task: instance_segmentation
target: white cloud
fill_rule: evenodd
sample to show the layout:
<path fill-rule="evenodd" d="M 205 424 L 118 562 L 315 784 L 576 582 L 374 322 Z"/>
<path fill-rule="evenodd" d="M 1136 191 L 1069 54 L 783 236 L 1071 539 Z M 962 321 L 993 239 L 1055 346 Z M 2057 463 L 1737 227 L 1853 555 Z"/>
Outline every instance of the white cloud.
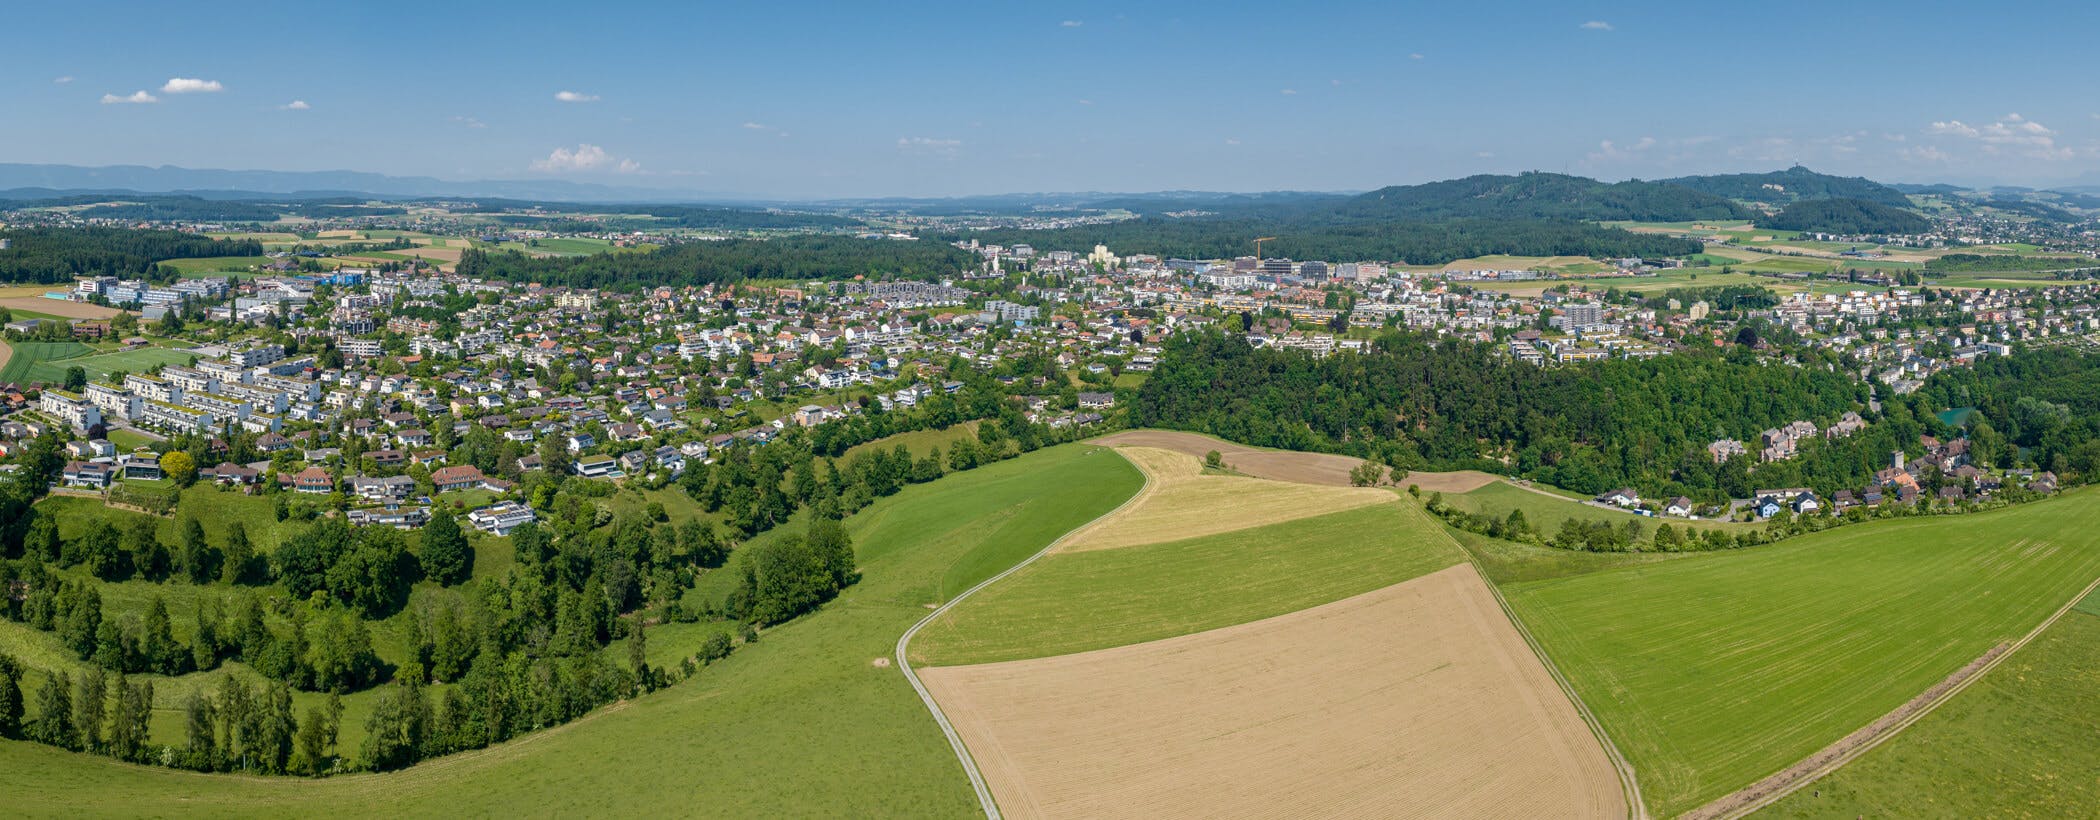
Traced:
<path fill-rule="evenodd" d="M 597 95 L 567 90 L 562 90 L 553 95 L 556 100 L 567 103 L 581 103 L 596 102 L 601 98 Z"/>
<path fill-rule="evenodd" d="M 456 115 L 450 118 L 452 122 L 460 124 L 466 127 L 479 129 L 486 128 L 486 124 L 474 117 L 461 115 Z"/>
<path fill-rule="evenodd" d="M 1425 59 L 1423 54 L 1419 53 L 1412 53 L 1409 55 L 1409 59 L 1419 61 Z"/>
<path fill-rule="evenodd" d="M 1240 139 L 1235 138 L 1228 138 L 1223 141 L 1227 146 L 1236 146 L 1242 144 Z"/>
<path fill-rule="evenodd" d="M 2010 113 L 1998 121 L 1981 125 L 1971 125 L 1958 120 L 1932 122 L 1924 131 L 1930 135 L 1953 137 L 1976 141 L 1984 153 L 1995 155 L 2010 151 L 2032 158 L 2046 160 L 2063 160 L 2073 158 L 2077 152 L 2073 147 L 2058 145 L 2056 131 L 2016 113 Z"/>
<path fill-rule="evenodd" d="M 1298 92 L 1294 89 L 1289 88 L 1285 88 L 1279 92 L 1283 95 L 1296 95 Z"/>
<path fill-rule="evenodd" d="M 1949 121 L 1934 121 L 1926 128 L 1926 133 L 1940 135 L 1953 135 L 1973 138 L 1980 134 L 1976 129 L 1958 120 Z"/>
<path fill-rule="evenodd" d="M 1060 25 L 1065 28 L 1077 28 L 1083 26 L 1085 22 L 1078 20 L 1063 20 Z"/>
<path fill-rule="evenodd" d="M 68 84 L 74 81 L 75 77 L 68 75 L 54 78 L 52 82 L 59 85 Z M 2095 115 L 2099 119 L 2100 115 Z"/>
<path fill-rule="evenodd" d="M 311 110 L 310 104 L 303 100 L 294 100 L 284 105 L 280 106 L 280 110 L 299 111 Z"/>
<path fill-rule="evenodd" d="M 1588 162 L 1598 162 L 1615 161 L 1632 159 L 1656 146 L 1657 141 L 1654 137 L 1644 136 L 1631 145 L 1620 145 L 1612 140 L 1604 140 L 1600 142 L 1598 150 L 1590 153 L 1587 157 Z"/>
<path fill-rule="evenodd" d="M 161 92 L 169 94 L 210 93 L 220 92 L 225 89 L 219 81 L 177 77 L 169 79 L 162 87 Z"/>
<path fill-rule="evenodd" d="M 741 128 L 752 130 L 769 130 L 768 126 L 760 123 L 747 121 L 742 124 Z"/>
<path fill-rule="evenodd" d="M 1594 31 L 1611 31 L 1615 30 L 1613 25 L 1608 22 L 1599 20 L 1592 20 L 1582 23 L 1579 27 L 1580 29 Z"/>
<path fill-rule="evenodd" d="M 1095 104 L 1093 100 L 1089 99 L 1080 99 L 1076 101 L 1080 105 L 1091 106 Z"/>
<path fill-rule="evenodd" d="M 957 155 L 963 143 L 960 139 L 934 138 L 923 137 L 900 137 L 896 144 L 899 151 L 951 158 Z"/>
<path fill-rule="evenodd" d="M 629 159 L 616 158 L 597 145 L 582 143 L 575 148 L 557 147 L 545 159 L 533 161 L 530 165 L 531 170 L 543 173 L 566 173 L 611 172 L 627 174 L 637 173 L 642 170 L 639 163 Z"/>
<path fill-rule="evenodd" d="M 1332 86 L 1338 87 L 1343 85 L 1343 81 L 1339 79 L 1333 79 L 1330 81 Z"/>
<path fill-rule="evenodd" d="M 160 100 L 142 89 L 127 96 L 120 96 L 113 94 L 104 94 L 101 99 L 101 104 L 147 104 L 156 103 Z"/>
<path fill-rule="evenodd" d="M 1899 157 L 1907 161 L 1933 163 L 1948 162 L 1951 158 L 1947 153 L 1936 147 L 1921 145 L 1906 147 L 1898 152 Z"/>

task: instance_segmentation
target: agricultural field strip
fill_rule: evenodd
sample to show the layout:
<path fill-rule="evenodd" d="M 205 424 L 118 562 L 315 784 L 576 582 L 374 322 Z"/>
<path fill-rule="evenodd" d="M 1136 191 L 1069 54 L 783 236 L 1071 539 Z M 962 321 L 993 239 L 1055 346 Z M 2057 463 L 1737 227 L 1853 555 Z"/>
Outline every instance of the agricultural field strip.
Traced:
<path fill-rule="evenodd" d="M 1325 487 L 1251 477 L 1205 475 L 1197 458 L 1181 452 L 1150 447 L 1120 446 L 1116 451 L 1146 474 L 1148 482 L 1137 503 L 1121 515 L 1100 519 L 1072 535 L 1063 548 L 1068 551 L 1122 548 L 1216 534 L 1344 511 L 1367 505 L 1397 502 L 1398 495 L 1383 489 Z"/>
<path fill-rule="evenodd" d="M 2009 657 L 2033 641 L 2100 587 L 2100 577 L 2096 579 L 2026 634 L 2005 646 L 2003 651 L 1988 654 L 1982 665 L 1944 689 L 1931 697 L 1895 722 L 1856 745 L 1838 751 L 1821 764 L 1806 772 L 1781 771 L 1738 792 L 1719 799 L 1687 816 L 1718 818 L 1728 820 L 1745 817 L 1788 796 L 1817 781 L 1898 735 L 1986 676 Z M 1765 787 L 1772 778 L 1790 778 L 1776 788 L 1754 799 L 1723 811 L 1708 811 L 1728 804 L 1742 793 Z M 1804 762 L 1823 756 L 1850 740 L 1850 735 L 1810 756 Z M 1913 701 L 1898 707 L 1893 715 L 1913 707 Z"/>
<path fill-rule="evenodd" d="M 1636 772 L 1589 706 L 1503 595 L 1500 585 L 1491 581 L 1486 567 L 1477 555 L 1458 541 L 1449 528 L 1439 523 L 1436 530 L 1462 552 L 1488 589 L 1501 612 L 1563 693 L 1585 725 L 1601 746 L 1621 783 L 1631 820 L 1647 820 L 1651 817 L 1641 793 Z"/>
<path fill-rule="evenodd" d="M 1014 816 L 1264 816 L 1288 805 L 1308 814 L 1352 815 L 1392 806 L 1438 807 L 1455 814 L 1620 816 L 1627 798 L 1603 748 L 1580 728 L 1580 718 L 1495 603 L 1484 579 L 1471 566 L 1453 565 L 1434 573 L 1280 616 L 1154 641 L 1060 656 L 926 670 L 931 686 L 958 716 L 960 729 L 983 754 L 988 776 Z"/>
<path fill-rule="evenodd" d="M 1045 556 L 1058 550 L 1067 539 L 1090 528 L 1096 522 L 1114 516 L 1148 494 L 1153 482 L 1151 474 L 1140 469 L 1144 482 L 1137 491 L 1116 507 L 1087 523 L 1074 528 L 1025 559 L 961 592 L 912 625 L 898 640 L 895 646 L 894 661 L 943 732 L 970 780 L 988 820 L 999 820 L 1001 814 L 987 784 L 957 731 L 912 667 L 908 655 L 910 641 L 925 627 L 977 592 L 1025 568 Z"/>

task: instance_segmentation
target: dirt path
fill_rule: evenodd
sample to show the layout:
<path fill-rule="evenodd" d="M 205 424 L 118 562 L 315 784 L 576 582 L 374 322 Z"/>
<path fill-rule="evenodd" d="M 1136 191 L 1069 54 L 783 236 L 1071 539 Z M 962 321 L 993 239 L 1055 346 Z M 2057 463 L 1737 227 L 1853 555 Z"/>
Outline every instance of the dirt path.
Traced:
<path fill-rule="evenodd" d="M 1978 680 L 2019 649 L 2027 645 L 2100 586 L 2098 578 L 2038 625 L 2015 642 L 1998 644 L 1945 679 L 1884 716 L 1789 767 L 1684 815 L 1695 820 L 1744 817 L 1805 787 L 1901 733 Z"/>

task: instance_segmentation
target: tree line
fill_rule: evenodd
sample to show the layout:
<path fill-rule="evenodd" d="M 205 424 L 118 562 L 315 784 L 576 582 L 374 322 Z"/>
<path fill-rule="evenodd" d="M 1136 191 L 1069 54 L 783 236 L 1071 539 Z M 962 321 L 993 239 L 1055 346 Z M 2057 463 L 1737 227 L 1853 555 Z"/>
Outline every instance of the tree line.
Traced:
<path fill-rule="evenodd" d="M 866 278 L 931 279 L 970 269 L 978 262 L 974 254 L 939 242 L 875 239 L 830 235 L 800 235 L 771 238 L 691 242 L 643 252 L 536 258 L 514 251 L 493 252 L 479 249 L 464 252 L 456 270 L 461 276 L 535 282 L 582 288 L 621 290 L 663 286 L 683 287 L 757 279 L 837 279 Z"/>
<path fill-rule="evenodd" d="M 175 258 L 229 256 L 259 256 L 264 252 L 261 243 L 248 240 L 220 240 L 189 233 L 163 230 L 135 230 L 100 227 L 62 228 L 39 227 L 0 231 L 0 238 L 9 239 L 9 248 L 0 249 L 0 281 L 48 284 L 69 283 L 78 276 L 108 275 L 134 277 L 156 275 L 158 262 Z"/>

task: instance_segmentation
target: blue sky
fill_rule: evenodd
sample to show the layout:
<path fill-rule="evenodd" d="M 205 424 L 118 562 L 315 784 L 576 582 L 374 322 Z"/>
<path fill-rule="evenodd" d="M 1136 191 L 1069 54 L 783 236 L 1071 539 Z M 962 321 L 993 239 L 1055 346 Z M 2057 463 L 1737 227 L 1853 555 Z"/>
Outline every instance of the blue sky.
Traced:
<path fill-rule="evenodd" d="M 1528 168 L 1618 178 L 1780 168 L 1797 161 L 1820 170 L 1902 181 L 2100 183 L 2099 9 L 2089 3 L 1758 2 L 1754 3 L 1014 3 L 280 3 L 39 3 L 10 10 L 0 62 L 0 161 L 378 172 L 460 179 L 556 178 L 727 194 L 797 197 L 1103 190 L 1341 190 Z"/>

